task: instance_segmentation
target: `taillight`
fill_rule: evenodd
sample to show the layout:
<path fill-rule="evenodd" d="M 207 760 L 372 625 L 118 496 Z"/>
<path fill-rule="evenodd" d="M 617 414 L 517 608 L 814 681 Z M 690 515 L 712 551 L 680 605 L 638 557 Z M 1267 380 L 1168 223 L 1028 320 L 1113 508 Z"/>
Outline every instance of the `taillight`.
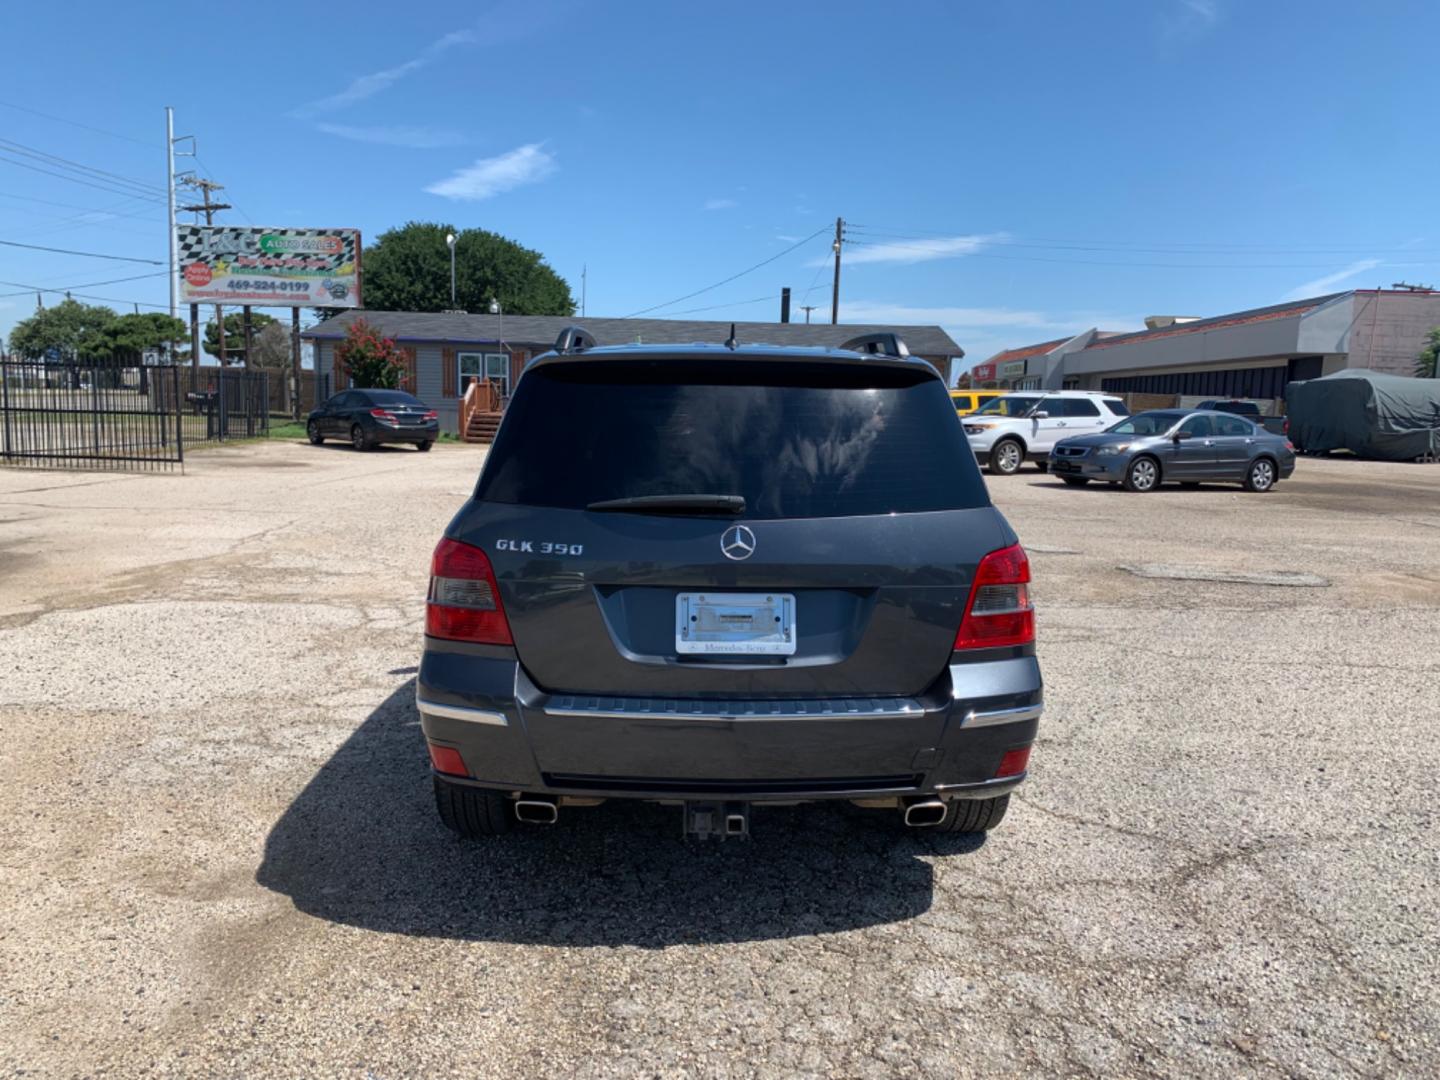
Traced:
<path fill-rule="evenodd" d="M 1028 746 L 1006 751 L 1002 758 L 995 774 L 996 779 L 1018 775 L 1026 771 L 1032 748 Z"/>
<path fill-rule="evenodd" d="M 430 420 L 438 420 L 438 411 L 434 410 L 430 410 L 424 414 L 423 419 L 428 421 Z"/>
<path fill-rule="evenodd" d="M 460 754 L 456 749 L 429 743 L 428 747 L 430 759 L 435 770 L 443 774 L 461 776 L 468 776 L 469 772 Z"/>
<path fill-rule="evenodd" d="M 441 540 L 434 553 L 426 612 L 426 632 L 428 636 L 445 639 L 512 646 L 513 641 L 490 560 L 480 548 L 446 538 Z"/>
<path fill-rule="evenodd" d="M 374 408 L 370 411 L 370 415 L 386 423 L 394 424 L 398 423 L 396 416 L 388 410 L 381 408 Z"/>
<path fill-rule="evenodd" d="M 1017 544 L 987 554 L 978 566 L 964 616 L 953 645 L 956 650 L 1022 645 L 1032 643 L 1035 637 L 1033 608 L 1029 598 L 1030 573 L 1028 559 L 1022 547 Z"/>

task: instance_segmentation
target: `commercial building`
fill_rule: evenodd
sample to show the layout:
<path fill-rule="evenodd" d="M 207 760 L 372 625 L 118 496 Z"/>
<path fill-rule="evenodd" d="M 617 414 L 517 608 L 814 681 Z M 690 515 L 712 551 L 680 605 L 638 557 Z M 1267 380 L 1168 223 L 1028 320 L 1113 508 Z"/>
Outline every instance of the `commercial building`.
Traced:
<path fill-rule="evenodd" d="M 900 335 L 912 353 L 929 361 L 949 383 L 955 363 L 964 357 L 964 350 L 939 326 L 849 325 L 783 323 L 734 323 L 713 321 L 489 315 L 348 310 L 302 333 L 315 343 L 317 372 L 331 373 L 333 391 L 350 385 L 336 351 L 351 324 L 362 318 L 377 332 L 394 340 L 405 352 L 407 369 L 402 385 L 438 410 L 443 431 L 459 431 L 461 401 L 471 380 L 482 380 L 497 389 L 502 410 L 528 359 L 550 349 L 560 331 L 577 324 L 593 335 L 599 345 L 724 343 L 733 327 L 738 342 L 791 346 L 836 346 L 862 334 L 890 332 Z"/>
<path fill-rule="evenodd" d="M 1120 334 L 1092 328 L 1069 338 L 1003 352 L 991 358 L 999 383 L 1013 389 L 1091 389 L 1122 393 L 1283 400 L 1289 382 L 1314 378 L 1346 368 L 1362 368 L 1410 376 L 1430 330 L 1440 325 L 1440 291 L 1404 290 L 1353 290 L 1212 317 L 1159 316 L 1148 319 L 1146 330 Z"/>

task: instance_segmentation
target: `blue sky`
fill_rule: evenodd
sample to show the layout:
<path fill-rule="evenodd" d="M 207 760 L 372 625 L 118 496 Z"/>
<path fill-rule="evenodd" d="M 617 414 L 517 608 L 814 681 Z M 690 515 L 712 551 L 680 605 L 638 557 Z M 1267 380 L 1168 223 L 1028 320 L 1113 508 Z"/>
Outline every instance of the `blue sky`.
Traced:
<path fill-rule="evenodd" d="M 1440 161 L 1433 125 L 1440 5 L 1402 0 L 1381 5 L 1243 0 L 1114 0 L 994 3 L 599 3 L 594 0 L 417 4 L 358 3 L 288 5 L 283 18 L 210 34 L 162 3 L 37 5 L 9 27 L 0 103 L 0 240 L 159 260 L 166 258 L 163 203 L 121 194 L 113 177 L 163 186 L 163 106 L 176 107 L 178 133 L 197 136 L 200 171 L 226 184 L 230 223 L 359 227 L 367 238 L 412 218 L 493 229 L 542 252 L 580 297 L 581 266 L 588 266 L 588 314 L 623 316 L 677 299 L 779 254 L 763 268 L 653 313 L 717 319 L 776 319 L 781 285 L 829 318 L 829 233 L 838 214 L 849 222 L 841 321 L 940 322 L 977 362 L 995 351 L 1089 328 L 1130 329 L 1147 313 L 1214 314 L 1338 288 L 1440 279 L 1434 192 Z M 34 309 L 33 284 L 150 306 L 167 303 L 162 267 L 0 247 L 0 334 Z M 37 172 L 36 151 L 102 171 L 89 186 Z"/>

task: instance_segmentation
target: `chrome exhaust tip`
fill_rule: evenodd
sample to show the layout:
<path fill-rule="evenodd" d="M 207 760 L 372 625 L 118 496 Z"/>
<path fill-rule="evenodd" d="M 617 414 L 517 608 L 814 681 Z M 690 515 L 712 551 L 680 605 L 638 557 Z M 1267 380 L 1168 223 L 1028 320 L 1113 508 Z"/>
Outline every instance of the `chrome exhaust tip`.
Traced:
<path fill-rule="evenodd" d="M 906 807 L 904 813 L 904 821 L 907 826 L 916 827 L 922 827 L 938 825 L 944 820 L 948 808 L 943 801 L 935 799 L 912 803 Z"/>
<path fill-rule="evenodd" d="M 554 824 L 558 818 L 558 808 L 555 802 L 546 800 L 531 800 L 521 799 L 515 803 L 515 812 L 517 819 L 523 822 L 539 824 Z"/>

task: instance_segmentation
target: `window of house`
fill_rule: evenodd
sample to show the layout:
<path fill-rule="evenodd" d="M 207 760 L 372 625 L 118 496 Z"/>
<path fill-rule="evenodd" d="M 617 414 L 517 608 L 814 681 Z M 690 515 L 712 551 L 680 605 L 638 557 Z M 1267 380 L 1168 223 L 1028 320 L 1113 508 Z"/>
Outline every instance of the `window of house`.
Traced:
<path fill-rule="evenodd" d="M 509 356 L 504 353 L 461 352 L 457 354 L 458 378 L 457 385 L 462 396 L 472 378 L 489 379 L 495 380 L 499 386 L 501 395 L 508 396 L 510 392 L 510 369 Z"/>

